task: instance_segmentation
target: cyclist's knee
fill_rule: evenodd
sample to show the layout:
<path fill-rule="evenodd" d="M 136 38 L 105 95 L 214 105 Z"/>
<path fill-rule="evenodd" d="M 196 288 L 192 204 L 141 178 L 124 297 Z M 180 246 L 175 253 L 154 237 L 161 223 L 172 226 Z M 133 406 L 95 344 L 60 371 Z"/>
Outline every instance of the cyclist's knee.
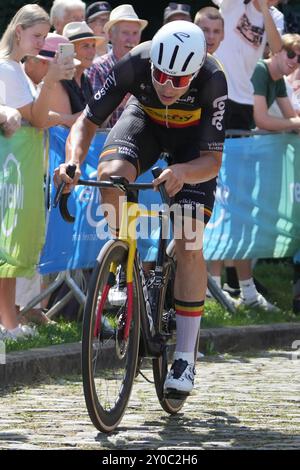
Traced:
<path fill-rule="evenodd" d="M 137 173 L 135 167 L 130 162 L 123 160 L 112 160 L 108 161 L 100 161 L 98 167 L 98 178 L 101 180 L 108 180 L 112 176 L 120 176 L 124 177 L 129 181 L 133 182 L 136 178 Z"/>

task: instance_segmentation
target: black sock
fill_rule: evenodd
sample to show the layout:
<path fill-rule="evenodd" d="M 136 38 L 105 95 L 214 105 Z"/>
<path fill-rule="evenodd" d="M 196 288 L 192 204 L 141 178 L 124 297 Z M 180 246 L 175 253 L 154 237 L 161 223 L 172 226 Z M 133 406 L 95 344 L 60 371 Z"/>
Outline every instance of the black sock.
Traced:
<path fill-rule="evenodd" d="M 240 288 L 236 268 L 234 267 L 226 267 L 226 278 L 228 286 L 234 289 L 238 289 Z"/>

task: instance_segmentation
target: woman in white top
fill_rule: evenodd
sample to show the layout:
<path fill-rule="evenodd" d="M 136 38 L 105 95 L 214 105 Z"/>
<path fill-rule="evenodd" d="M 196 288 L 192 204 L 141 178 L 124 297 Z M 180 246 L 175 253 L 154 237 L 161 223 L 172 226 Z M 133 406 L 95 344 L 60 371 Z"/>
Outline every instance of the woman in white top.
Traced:
<path fill-rule="evenodd" d="M 51 98 L 51 92 L 55 87 L 59 80 L 72 78 L 74 73 L 73 59 L 67 59 L 58 63 L 57 59 L 51 62 L 39 94 L 35 100 L 35 89 L 28 79 L 21 65 L 22 58 L 27 55 L 37 55 L 43 47 L 44 41 L 50 29 L 49 15 L 38 5 L 27 4 L 19 10 L 9 24 L 0 42 L 0 102 L 4 105 L 17 109 L 23 118 L 32 125 L 39 128 L 47 127 L 48 123 Z M 31 333 L 29 329 L 18 325 L 15 303 L 15 294 L 16 278 L 0 278 L 0 339 L 5 335 L 12 338 L 21 337 Z M 21 250 L 27 247 L 20 247 Z"/>

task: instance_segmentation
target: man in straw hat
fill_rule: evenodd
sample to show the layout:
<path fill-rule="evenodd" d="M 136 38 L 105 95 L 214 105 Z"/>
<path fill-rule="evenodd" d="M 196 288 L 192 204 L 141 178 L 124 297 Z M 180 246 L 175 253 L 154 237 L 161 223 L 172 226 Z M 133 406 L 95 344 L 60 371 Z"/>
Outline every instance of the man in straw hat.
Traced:
<path fill-rule="evenodd" d="M 134 47 L 139 44 L 141 37 L 141 33 L 148 23 L 148 21 L 143 19 L 139 19 L 132 5 L 124 4 L 117 7 L 111 11 L 109 20 L 104 26 L 104 31 L 107 35 L 112 45 L 112 49 L 106 54 L 98 58 L 88 72 L 89 77 L 95 92 L 102 88 L 112 67 L 128 52 Z M 107 122 L 105 123 L 106 127 L 111 128 L 115 124 L 122 113 L 128 97 L 127 95 L 120 105 L 114 111 Z"/>

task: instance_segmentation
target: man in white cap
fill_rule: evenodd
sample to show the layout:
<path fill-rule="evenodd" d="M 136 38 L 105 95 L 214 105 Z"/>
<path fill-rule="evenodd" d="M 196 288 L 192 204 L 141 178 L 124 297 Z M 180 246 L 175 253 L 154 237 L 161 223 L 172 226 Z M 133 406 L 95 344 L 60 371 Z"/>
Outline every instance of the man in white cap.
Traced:
<path fill-rule="evenodd" d="M 95 93 L 102 88 L 113 66 L 128 52 L 134 47 L 140 43 L 142 29 L 143 30 L 147 25 L 149 21 L 139 18 L 131 4 L 124 4 L 117 7 L 111 11 L 109 20 L 104 27 L 104 32 L 107 34 L 112 45 L 112 50 L 97 59 L 94 64 L 87 73 L 94 89 Z M 122 102 L 114 111 L 108 120 L 104 125 L 109 128 L 113 127 L 122 113 L 128 97 L 127 95 Z"/>
<path fill-rule="evenodd" d="M 171 21 L 181 20 L 192 21 L 191 14 L 191 9 L 190 5 L 186 4 L 182 4 L 173 2 L 170 2 L 168 6 L 165 8 L 163 18 L 163 24 L 165 24 Z"/>
<path fill-rule="evenodd" d="M 95 35 L 103 37 L 104 41 L 96 46 L 96 54 L 95 58 L 99 57 L 105 54 L 109 51 L 108 42 L 108 38 L 105 36 L 104 29 L 105 24 L 109 21 L 109 16 L 112 9 L 109 2 L 104 1 L 101 1 L 90 4 L 87 8 L 86 13 L 86 22 L 93 31 Z"/>

